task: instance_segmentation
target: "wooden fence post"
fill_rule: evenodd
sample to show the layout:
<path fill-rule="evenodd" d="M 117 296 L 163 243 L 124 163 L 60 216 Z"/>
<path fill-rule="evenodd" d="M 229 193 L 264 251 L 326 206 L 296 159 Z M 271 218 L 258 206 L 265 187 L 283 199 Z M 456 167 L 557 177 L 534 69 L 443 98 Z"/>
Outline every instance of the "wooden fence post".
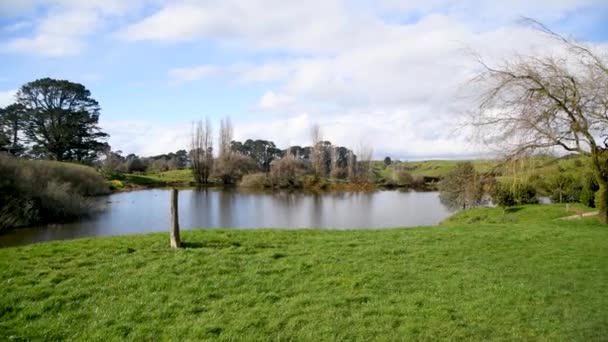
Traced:
<path fill-rule="evenodd" d="M 171 217 L 170 238 L 170 242 L 171 248 L 179 248 L 181 244 L 180 238 L 179 227 L 178 203 L 178 190 L 174 188 L 171 193 Z"/>

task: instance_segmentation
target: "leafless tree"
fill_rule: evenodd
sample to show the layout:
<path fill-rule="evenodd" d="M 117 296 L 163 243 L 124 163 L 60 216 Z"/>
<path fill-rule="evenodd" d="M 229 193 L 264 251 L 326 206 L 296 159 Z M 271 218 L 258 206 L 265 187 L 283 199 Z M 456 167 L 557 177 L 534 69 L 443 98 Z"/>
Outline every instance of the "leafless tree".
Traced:
<path fill-rule="evenodd" d="M 504 62 L 499 66 L 491 66 L 478 58 L 483 70 L 473 81 L 474 86 L 481 86 L 484 91 L 478 100 L 478 110 L 473 113 L 469 121 L 480 140 L 500 148 L 507 158 L 514 158 L 531 151 L 560 149 L 569 152 L 590 156 L 595 177 L 599 185 L 598 207 L 601 221 L 608 224 L 608 62 L 605 51 L 598 51 L 572 39 L 561 36 L 534 20 L 526 19 L 528 23 L 562 47 L 563 54 L 542 56 L 520 56 Z"/>
<path fill-rule="evenodd" d="M 192 170 L 196 184 L 200 186 L 206 186 L 213 168 L 213 152 L 212 129 L 211 123 L 209 119 L 205 118 L 204 123 L 202 119 L 193 124 L 191 140 L 191 154 Z"/>
<path fill-rule="evenodd" d="M 220 123 L 219 148 L 219 159 L 229 159 L 232 153 L 231 148 L 231 143 L 233 139 L 233 127 L 231 119 L 227 117 L 222 119 Z"/>
<path fill-rule="evenodd" d="M 233 139 L 233 126 L 229 116 L 220 121 L 219 144 L 219 153 L 217 163 L 216 172 L 225 184 L 235 183 L 234 174 L 235 165 L 234 154 L 231 148 L 231 143 Z"/>
<path fill-rule="evenodd" d="M 331 146 L 330 155 L 330 167 L 329 174 L 331 178 L 338 178 L 343 177 L 344 171 L 344 169 L 340 167 L 338 159 L 338 147 L 334 146 Z"/>
<path fill-rule="evenodd" d="M 352 182 L 356 180 L 356 158 L 355 154 L 351 151 L 349 151 L 347 155 L 347 176 L 348 180 Z"/>
<path fill-rule="evenodd" d="M 371 177 L 373 149 L 370 145 L 361 143 L 358 148 L 357 154 L 358 160 L 356 164 L 357 166 L 357 179 L 361 182 L 369 182 Z"/>
<path fill-rule="evenodd" d="M 312 168 L 316 176 L 320 177 L 324 175 L 324 165 L 323 160 L 324 156 L 322 142 L 323 139 L 321 130 L 319 125 L 315 123 L 311 126 L 310 131 L 311 140 L 312 144 L 311 156 L 310 157 Z"/>

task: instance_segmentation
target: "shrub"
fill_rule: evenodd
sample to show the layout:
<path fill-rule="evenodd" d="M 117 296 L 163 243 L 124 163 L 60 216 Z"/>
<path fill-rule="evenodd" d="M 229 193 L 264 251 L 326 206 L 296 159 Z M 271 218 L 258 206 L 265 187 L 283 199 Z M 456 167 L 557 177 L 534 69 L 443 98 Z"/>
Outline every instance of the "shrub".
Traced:
<path fill-rule="evenodd" d="M 221 159 L 214 163 L 214 174 L 217 178 L 221 179 L 224 184 L 234 184 L 242 178 L 246 174 L 257 171 L 257 163 L 252 158 L 239 153 L 231 153 L 228 157 Z"/>
<path fill-rule="evenodd" d="M 267 174 L 263 173 L 254 173 L 252 174 L 248 174 L 243 177 L 239 185 L 242 187 L 260 189 L 270 187 L 272 186 L 271 182 Z"/>
<path fill-rule="evenodd" d="M 398 168 L 393 171 L 392 175 L 392 179 L 397 186 L 403 186 L 407 187 L 411 186 L 414 181 L 414 179 L 412 175 L 407 171 L 406 170 L 401 168 Z"/>
<path fill-rule="evenodd" d="M 513 193 L 509 187 L 502 184 L 497 184 L 494 189 L 492 195 L 492 199 L 493 203 L 502 208 L 503 208 L 503 214 L 505 209 L 512 206 L 516 204 L 516 202 Z"/>
<path fill-rule="evenodd" d="M 115 179 L 109 181 L 109 186 L 111 190 L 118 190 L 123 189 L 125 185 L 124 184 L 121 180 Z"/>
<path fill-rule="evenodd" d="M 28 161 L 0 155 L 0 229 L 4 228 L 25 226 L 39 223 L 70 219 L 86 214 L 91 208 L 85 196 L 101 195 L 108 192 L 107 182 L 94 169 L 84 166 L 74 164 L 45 161 Z"/>
<path fill-rule="evenodd" d="M 520 183 L 515 185 L 512 189 L 513 197 L 515 202 L 520 205 L 527 204 L 535 204 L 539 202 L 536 196 L 536 190 L 534 186 L 530 184 L 526 183 Z"/>

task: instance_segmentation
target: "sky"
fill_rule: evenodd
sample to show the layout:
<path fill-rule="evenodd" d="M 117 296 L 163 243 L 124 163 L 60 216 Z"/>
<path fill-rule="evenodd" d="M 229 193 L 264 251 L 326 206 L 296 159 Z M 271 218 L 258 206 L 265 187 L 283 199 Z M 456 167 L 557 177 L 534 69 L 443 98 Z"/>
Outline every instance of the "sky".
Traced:
<path fill-rule="evenodd" d="M 312 0 L 304 1 L 268 0 L 0 0 L 0 107 L 9 104 L 22 84 L 44 77 L 64 79 L 84 84 L 101 106 L 100 127 L 111 136 L 108 141 L 114 150 L 148 156 L 187 148 L 192 122 L 206 117 L 211 120 L 217 134 L 220 118 L 229 116 L 234 124 L 235 139 L 244 140 L 248 138 L 272 140 L 280 147 L 310 144 L 310 126 L 319 123 L 325 140 L 357 150 L 361 145 L 373 145 L 375 158 L 387 156 L 402 160 L 431 159 L 463 159 L 485 155 L 488 151 L 468 138 L 467 129 L 461 126 L 463 114 L 472 109 L 474 94 L 469 82 L 479 69 L 471 52 L 481 55 L 488 63 L 498 63 L 514 55 L 553 54 L 559 48 L 545 36 L 522 23 L 521 17 L 530 17 L 540 21 L 555 31 L 606 51 L 608 43 L 608 0 L 515 0 L 507 1 L 455 0 Z"/>

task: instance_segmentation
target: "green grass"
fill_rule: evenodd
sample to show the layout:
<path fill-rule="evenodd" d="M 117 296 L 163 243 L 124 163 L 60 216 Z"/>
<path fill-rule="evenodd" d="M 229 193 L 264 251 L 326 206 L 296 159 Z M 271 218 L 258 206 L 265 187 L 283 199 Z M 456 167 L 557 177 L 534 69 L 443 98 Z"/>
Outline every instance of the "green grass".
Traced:
<path fill-rule="evenodd" d="M 55 242 L 0 250 L 0 340 L 328 340 L 572 340 L 587 341 L 608 339 L 608 228 L 590 219 L 575 221 L 552 221 L 554 214 L 537 217 L 542 210 L 558 213 L 563 209 L 555 206 L 535 206 L 513 212 L 522 219 L 509 224 L 479 224 L 453 223 L 436 227 L 372 231 L 264 230 L 256 231 L 238 230 L 184 231 L 185 248 L 175 251 L 168 249 L 168 233 Z"/>
<path fill-rule="evenodd" d="M 527 224 L 532 224 L 550 222 L 563 217 L 577 215 L 577 212 L 570 211 L 566 210 L 566 206 L 582 212 L 590 212 L 597 211 L 597 209 L 587 207 L 579 203 L 574 203 L 570 204 L 534 205 L 526 205 L 510 207 L 503 211 L 503 208 L 475 208 L 460 212 L 446 219 L 442 224 L 447 225 L 480 224 L 508 223 Z"/>
<path fill-rule="evenodd" d="M 144 187 L 173 186 L 190 186 L 194 181 L 191 169 L 184 169 L 182 170 L 172 170 L 161 172 L 153 172 L 142 174 L 125 174 L 123 179 L 120 180 L 123 182 L 122 187 L 115 187 L 116 189 Z"/>
<path fill-rule="evenodd" d="M 192 175 L 192 170 L 188 169 L 184 169 L 182 170 L 171 170 L 162 172 L 148 173 L 145 174 L 146 177 L 152 180 L 160 182 L 175 183 L 187 183 L 194 182 L 193 173 Z"/>

